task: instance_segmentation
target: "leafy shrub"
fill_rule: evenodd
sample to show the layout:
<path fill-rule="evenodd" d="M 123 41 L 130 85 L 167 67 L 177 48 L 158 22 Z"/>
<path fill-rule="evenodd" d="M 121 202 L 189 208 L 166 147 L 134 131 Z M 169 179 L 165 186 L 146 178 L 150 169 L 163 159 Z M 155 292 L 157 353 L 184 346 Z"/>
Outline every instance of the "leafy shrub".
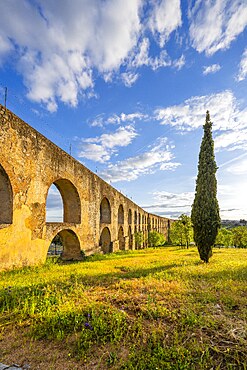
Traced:
<path fill-rule="evenodd" d="M 153 232 L 149 232 L 148 237 L 148 243 L 149 247 L 156 247 L 164 244 L 165 240 L 165 239 L 164 235 L 159 233 L 156 231 L 151 231 Z"/>

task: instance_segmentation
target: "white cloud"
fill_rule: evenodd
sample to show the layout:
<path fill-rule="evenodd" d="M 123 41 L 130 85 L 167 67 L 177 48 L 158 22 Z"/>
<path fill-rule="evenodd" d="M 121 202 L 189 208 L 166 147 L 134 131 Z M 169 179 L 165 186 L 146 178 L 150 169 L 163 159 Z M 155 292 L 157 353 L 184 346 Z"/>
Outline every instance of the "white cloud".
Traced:
<path fill-rule="evenodd" d="M 188 99 L 182 104 L 158 109 L 154 112 L 156 120 L 160 121 L 161 124 L 174 126 L 176 128 L 181 131 L 190 131 L 201 127 L 205 120 L 205 116 L 206 110 L 210 110 L 211 119 L 213 123 L 213 130 L 216 131 L 215 144 L 215 149 L 218 150 L 224 149 L 231 150 L 239 149 L 243 150 L 247 150 L 247 107 L 241 110 L 235 97 L 231 91 L 226 90 L 220 93 L 203 96 L 198 96 Z"/>
<path fill-rule="evenodd" d="M 215 73 L 221 69 L 221 66 L 218 64 L 214 64 L 209 66 L 204 66 L 203 69 L 203 75 L 206 75 Z"/>
<path fill-rule="evenodd" d="M 101 176 L 105 179 L 110 182 L 125 181 L 130 181 L 134 180 L 143 175 L 154 173 L 158 170 L 173 170 L 177 168 L 180 164 L 175 162 L 172 162 L 173 156 L 171 152 L 166 138 L 161 138 L 156 141 L 155 145 L 149 148 L 149 150 L 137 156 L 128 158 L 125 160 L 120 161 L 115 164 L 109 164 L 106 170 L 102 171 Z"/>
<path fill-rule="evenodd" d="M 176 127 L 180 130 L 188 131 L 199 128 L 205 120 L 205 114 L 208 109 L 210 110 L 211 118 L 213 122 L 213 130 L 226 130 L 241 129 L 246 127 L 247 110 L 240 110 L 235 97 L 231 91 L 226 90 L 220 93 L 202 96 L 196 96 L 188 99 L 182 104 L 158 109 L 154 112 L 156 120 L 160 121 L 160 123 L 170 125 Z"/>
<path fill-rule="evenodd" d="M 82 138 L 79 146 L 80 150 L 78 157 L 82 158 L 86 158 L 90 160 L 99 162 L 104 163 L 108 161 L 115 152 L 115 155 L 117 151 L 116 147 L 123 147 L 128 146 L 137 135 L 137 134 L 133 126 L 129 125 L 124 127 L 119 127 L 115 132 L 107 134 L 103 134 L 99 137 L 83 139 Z"/>
<path fill-rule="evenodd" d="M 215 137 L 215 149 L 218 150 L 222 149 L 233 150 L 239 149 L 243 150 L 247 150 L 247 128 L 244 129 L 230 130 Z"/>
<path fill-rule="evenodd" d="M 122 78 L 122 80 L 124 83 L 126 87 L 130 87 L 135 83 L 139 76 L 139 74 L 137 73 L 127 72 L 125 72 L 121 74 Z"/>
<path fill-rule="evenodd" d="M 242 154 L 235 156 L 237 157 L 231 158 L 232 159 L 226 161 L 222 163 L 219 167 L 221 170 L 224 167 L 229 165 L 230 164 L 234 163 L 235 161 L 239 161 L 246 157 L 247 156 L 247 152 L 243 152 L 245 153 L 240 153 Z"/>
<path fill-rule="evenodd" d="M 140 41 L 138 48 L 133 50 L 128 59 L 127 63 L 127 67 L 129 74 L 134 76 L 134 72 L 138 67 L 145 66 L 149 67 L 154 71 L 160 68 L 165 67 L 170 67 L 175 68 L 179 70 L 183 67 L 185 63 L 185 58 L 183 54 L 179 59 L 172 60 L 165 49 L 161 50 L 156 56 L 149 56 L 149 48 L 150 44 L 149 39 L 145 38 Z"/>
<path fill-rule="evenodd" d="M 145 65 L 154 69 L 165 66 L 171 66 L 179 69 L 185 63 L 181 58 L 172 62 L 163 50 L 158 57 L 149 57 L 150 33 L 150 26 L 153 34 L 159 38 L 160 45 L 164 46 L 171 33 L 181 25 L 181 12 L 179 0 L 163 0 L 149 3 L 149 20 L 145 19 L 143 9 L 147 4 L 147 0 L 107 0 L 103 1 L 95 0 L 60 0 L 58 7 L 56 0 L 37 0 L 33 2 L 26 0 L 20 1 L 10 0 L 1 2 L 0 45 L 0 64 L 4 63 L 5 59 L 12 57 L 16 64 L 18 71 L 22 76 L 27 89 L 27 97 L 36 102 L 41 102 L 52 112 L 57 110 L 58 100 L 75 107 L 80 98 L 89 98 L 94 96 L 94 75 L 103 77 L 107 83 L 112 82 L 114 78 L 119 79 L 128 87 L 132 86 L 139 77 L 138 68 Z"/>
<path fill-rule="evenodd" d="M 181 55 L 181 57 L 173 62 L 173 67 L 179 70 L 185 65 L 185 56 L 183 55 Z"/>
<path fill-rule="evenodd" d="M 165 50 L 162 50 L 158 56 L 149 59 L 149 65 L 151 66 L 152 70 L 156 70 L 162 67 L 171 67 L 175 68 L 179 70 L 183 67 L 185 63 L 185 58 L 183 54 L 179 59 L 172 60 L 168 54 Z"/>
<path fill-rule="evenodd" d="M 171 59 L 166 51 L 167 50 L 162 50 L 160 54 L 157 56 L 153 58 L 150 58 L 149 64 L 153 70 L 157 70 L 159 68 L 164 67 L 168 67 L 172 65 L 172 63 Z"/>
<path fill-rule="evenodd" d="M 73 106 L 77 104 L 79 95 L 85 91 L 92 89 L 94 85 L 92 73 L 93 67 L 101 73 L 106 73 L 118 69 L 137 42 L 141 28 L 139 13 L 142 4 L 141 0 L 133 0 L 128 2 L 121 0 L 99 2 L 98 0 L 63 0 L 59 2 L 59 7 L 56 0 L 49 1 L 41 0 L 34 2 L 9 0 L 1 3 L 1 11 L 2 17 L 0 27 L 0 57 L 14 49 L 17 57 L 18 67 L 24 78 L 25 83 L 28 89 L 28 97 L 35 101 L 44 103 L 52 111 L 57 110 L 57 99 Z"/>
<path fill-rule="evenodd" d="M 208 55 L 212 55 L 219 50 L 223 50 L 228 48 L 233 40 L 244 30 L 247 25 L 247 5 L 246 0 L 205 0 L 207 1 L 197 0 L 190 12 L 190 20 L 191 22 L 189 31 L 192 45 L 198 52 L 204 52 Z"/>
<path fill-rule="evenodd" d="M 189 207 L 192 205 L 194 197 L 194 192 L 173 193 L 168 192 L 164 191 L 159 191 L 161 192 L 154 192 L 153 195 L 155 200 L 163 207 L 183 207 Z"/>
<path fill-rule="evenodd" d="M 227 90 L 219 93 L 202 96 L 198 96 L 192 97 L 186 100 L 181 104 L 157 109 L 150 115 L 140 112 L 136 112 L 127 114 L 123 113 L 119 115 L 115 114 L 107 117 L 103 115 L 98 116 L 90 125 L 97 126 L 103 126 L 107 124 L 119 124 L 127 122 L 136 122 L 137 120 L 148 121 L 155 120 L 164 125 L 168 125 L 172 126 L 181 132 L 185 132 L 201 128 L 205 120 L 206 110 L 210 110 L 211 119 L 213 123 L 213 130 L 215 133 L 215 149 L 218 151 L 222 149 L 233 150 L 238 149 L 247 150 L 247 107 L 241 109 L 237 100 L 231 91 Z"/>
<path fill-rule="evenodd" d="M 158 191 L 153 193 L 153 204 L 149 205 L 143 206 L 143 208 L 150 212 L 157 214 L 164 215 L 167 217 L 176 218 L 183 213 L 189 215 L 190 215 L 191 211 L 191 206 L 193 202 L 194 198 L 194 192 L 172 193 L 164 191 Z"/>
<path fill-rule="evenodd" d="M 150 19 L 149 25 L 151 30 L 154 34 L 158 34 L 159 41 L 160 47 L 163 47 L 165 43 L 168 39 L 171 33 L 177 29 L 182 24 L 181 15 L 180 0 L 163 0 L 154 2 L 154 6 L 152 15 Z"/>
<path fill-rule="evenodd" d="M 243 159 L 245 160 L 238 161 L 237 163 L 233 164 L 227 168 L 227 171 L 235 175 L 243 175 L 247 173 L 247 159 Z"/>
<path fill-rule="evenodd" d="M 241 174 L 241 181 L 232 182 L 231 179 L 235 180 L 235 174 L 227 181 L 227 185 L 223 184 L 218 184 L 218 199 L 220 207 L 220 214 L 222 219 L 232 219 L 239 220 L 241 216 L 241 218 L 247 218 L 247 200 L 246 193 L 247 181 L 246 176 L 244 179 Z"/>
<path fill-rule="evenodd" d="M 131 122 L 132 123 L 137 121 L 138 120 L 146 120 L 148 117 L 148 115 L 140 112 L 133 112 L 135 113 L 131 113 L 125 114 L 127 113 L 121 113 L 120 115 L 114 114 L 107 117 L 103 114 L 96 116 L 97 117 L 88 123 L 93 127 L 103 127 L 104 125 L 113 124 L 119 124 L 127 122 Z"/>
<path fill-rule="evenodd" d="M 101 114 L 97 115 L 94 119 L 90 121 L 89 119 L 88 123 L 91 125 L 89 126 L 96 127 L 103 127 L 104 125 L 104 114 Z"/>
<path fill-rule="evenodd" d="M 153 200 L 152 204 L 144 205 L 143 208 L 152 213 L 159 214 L 164 216 L 173 218 L 177 218 L 183 213 L 190 215 L 195 193 L 191 192 L 174 193 L 163 191 L 158 191 L 153 193 Z M 230 185 L 228 180 L 228 185 L 222 184 L 218 184 L 218 193 L 217 197 L 219 202 L 220 208 L 220 214 L 222 219 L 240 219 L 239 215 L 247 215 L 247 199 L 245 195 L 247 183 L 244 181 L 240 183 Z"/>
<path fill-rule="evenodd" d="M 139 45 L 139 49 L 134 54 L 132 58 L 134 59 L 131 62 L 131 66 L 136 68 L 144 65 L 148 66 L 150 62 L 149 53 L 149 49 L 150 43 L 148 38 L 144 38 L 140 41 Z"/>
<path fill-rule="evenodd" d="M 243 54 L 240 62 L 239 69 L 238 78 L 237 76 L 238 81 L 241 81 L 245 79 L 247 75 L 247 48 L 246 48 Z"/>
<path fill-rule="evenodd" d="M 13 50 L 13 47 L 8 39 L 4 38 L 3 38 L 0 33 L 0 66 L 2 65 L 4 61 L 6 56 L 7 56 L 9 52 Z"/>

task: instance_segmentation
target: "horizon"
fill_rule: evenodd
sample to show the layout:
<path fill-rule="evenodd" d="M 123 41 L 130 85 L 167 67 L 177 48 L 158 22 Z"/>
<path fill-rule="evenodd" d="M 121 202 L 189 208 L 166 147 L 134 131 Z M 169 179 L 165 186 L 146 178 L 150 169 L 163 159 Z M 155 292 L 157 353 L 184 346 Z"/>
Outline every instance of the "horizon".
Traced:
<path fill-rule="evenodd" d="M 123 0 L 107 1 L 61 1 L 58 8 L 55 1 L 0 0 L 2 19 L 0 27 L 0 102 L 4 104 L 5 87 L 7 87 L 7 107 L 22 119 L 146 211 L 157 215 L 175 219 L 182 213 L 189 214 L 193 203 L 199 153 L 207 109 L 209 110 L 213 128 L 218 187 L 218 198 L 222 220 L 234 220 L 247 219 L 247 63 L 247 5 L 245 1 L 217 0 L 213 3 L 197 1 L 182 2 L 178 0 L 153 2 L 134 0 L 127 3 Z M 47 215 L 53 219 L 61 213 L 61 196 L 54 188 L 50 189 Z"/>

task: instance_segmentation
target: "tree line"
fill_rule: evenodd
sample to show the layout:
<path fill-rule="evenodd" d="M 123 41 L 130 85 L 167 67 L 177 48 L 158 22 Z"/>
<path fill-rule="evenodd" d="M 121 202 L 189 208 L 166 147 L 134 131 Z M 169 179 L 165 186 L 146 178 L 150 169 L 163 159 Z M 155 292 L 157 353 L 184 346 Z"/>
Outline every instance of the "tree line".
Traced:
<path fill-rule="evenodd" d="M 179 245 L 183 248 L 188 248 L 190 244 L 194 244 L 194 236 L 192 224 L 190 217 L 184 214 L 179 216 L 178 220 L 173 222 L 171 227 L 170 234 L 171 243 L 175 245 Z M 213 246 L 226 247 L 247 248 L 247 226 L 238 226 L 230 229 L 226 228 L 220 228 L 217 235 Z"/>

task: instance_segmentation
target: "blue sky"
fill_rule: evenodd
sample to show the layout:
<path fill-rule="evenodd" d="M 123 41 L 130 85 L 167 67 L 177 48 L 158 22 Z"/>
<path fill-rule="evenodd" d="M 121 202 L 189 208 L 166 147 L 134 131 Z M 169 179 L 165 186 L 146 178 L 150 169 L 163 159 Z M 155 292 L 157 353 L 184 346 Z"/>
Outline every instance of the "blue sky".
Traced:
<path fill-rule="evenodd" d="M 150 212 L 175 218 L 182 213 L 189 213 L 193 202 L 199 150 L 202 136 L 206 110 L 210 111 L 215 142 L 215 152 L 217 164 L 218 196 L 222 219 L 247 219 L 247 4 L 246 0 L 200 0 L 194 1 L 162 0 L 0 0 L 1 15 L 0 32 L 0 100 L 4 102 L 4 86 L 8 87 L 7 106 L 24 120 L 72 155 L 127 196 Z M 55 191 L 51 189 L 49 213 L 57 213 L 59 201 Z"/>

